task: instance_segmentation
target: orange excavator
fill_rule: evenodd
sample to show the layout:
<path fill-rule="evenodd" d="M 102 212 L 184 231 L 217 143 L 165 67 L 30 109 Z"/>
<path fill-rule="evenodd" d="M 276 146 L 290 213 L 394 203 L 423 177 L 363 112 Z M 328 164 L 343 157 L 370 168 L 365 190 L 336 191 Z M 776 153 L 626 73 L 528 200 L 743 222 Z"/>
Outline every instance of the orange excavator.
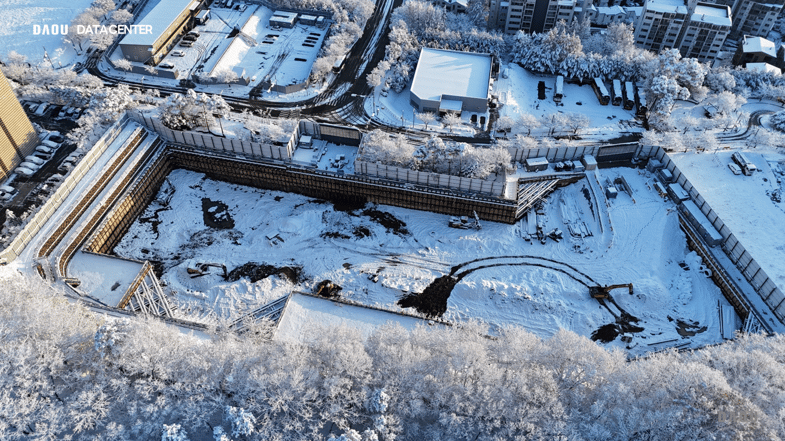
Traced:
<path fill-rule="evenodd" d="M 608 298 L 611 290 L 619 288 L 628 288 L 630 295 L 633 295 L 633 283 L 627 284 L 617 284 L 605 286 L 593 286 L 589 287 L 589 292 L 591 297 L 597 299 L 604 299 Z"/>

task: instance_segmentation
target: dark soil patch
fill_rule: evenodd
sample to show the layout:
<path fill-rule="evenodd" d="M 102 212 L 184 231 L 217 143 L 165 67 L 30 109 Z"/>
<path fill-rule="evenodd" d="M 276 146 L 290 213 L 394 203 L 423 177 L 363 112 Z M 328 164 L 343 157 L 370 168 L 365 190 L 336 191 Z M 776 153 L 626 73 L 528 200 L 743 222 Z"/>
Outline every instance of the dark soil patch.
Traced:
<path fill-rule="evenodd" d="M 676 322 L 677 326 L 676 328 L 679 335 L 683 337 L 692 337 L 699 333 L 705 332 L 707 330 L 707 326 L 700 327 L 698 322 L 683 321 L 677 318 Z"/>
<path fill-rule="evenodd" d="M 355 199 L 337 199 L 332 201 L 334 210 L 348 213 L 354 215 L 353 212 L 361 209 L 365 207 L 367 201 Z"/>
<path fill-rule="evenodd" d="M 159 214 L 160 212 L 169 210 L 171 208 L 169 206 L 166 206 L 156 209 L 152 215 L 147 217 L 139 216 L 139 223 L 149 223 L 153 232 L 157 239 L 159 236 L 159 226 L 162 222 L 159 218 Z"/>
<path fill-rule="evenodd" d="M 297 283 L 301 280 L 302 274 L 302 267 L 297 266 L 287 267 L 278 267 L 271 265 L 248 262 L 230 271 L 227 276 L 226 280 L 232 282 L 239 280 L 241 278 L 248 278 L 253 283 L 266 278 L 272 275 L 280 275 L 287 278 L 291 283 Z"/>
<path fill-rule="evenodd" d="M 613 341 L 617 338 L 619 334 L 619 330 L 618 326 L 614 323 L 610 323 L 600 327 L 592 333 L 591 338 L 594 341 L 599 341 L 602 343 L 608 343 Z"/>
<path fill-rule="evenodd" d="M 202 202 L 203 220 L 205 225 L 211 228 L 222 229 L 233 229 L 235 225 L 234 221 L 229 212 L 228 207 L 226 204 L 220 201 L 214 201 L 207 198 L 202 198 Z"/>
<path fill-rule="evenodd" d="M 421 293 L 415 293 L 405 296 L 396 303 L 403 308 L 414 307 L 417 311 L 430 317 L 440 317 L 447 311 L 447 301 L 452 291 L 460 280 L 450 275 L 445 275 L 436 279 Z"/>
<path fill-rule="evenodd" d="M 320 237 L 324 238 L 345 239 L 350 239 L 351 237 L 347 235 L 337 232 L 325 232 L 320 235 Z"/>
<path fill-rule="evenodd" d="M 581 190 L 588 203 L 590 209 L 593 217 L 595 216 L 594 212 L 594 208 L 589 190 L 588 188 L 584 186 Z"/>
<path fill-rule="evenodd" d="M 616 339 L 621 334 L 628 333 L 637 333 L 642 332 L 645 328 L 634 325 L 633 323 L 638 323 L 639 319 L 624 311 L 622 311 L 620 316 L 616 318 L 616 322 L 603 325 L 592 333 L 591 338 L 594 341 L 599 341 L 602 343 L 608 343 Z"/>
<path fill-rule="evenodd" d="M 381 211 L 374 209 L 366 209 L 361 213 L 369 217 L 374 221 L 385 227 L 389 231 L 402 236 L 410 234 L 405 223 L 390 213 Z"/>
<path fill-rule="evenodd" d="M 283 198 L 283 196 L 276 196 L 275 195 L 274 200 L 277 202 L 281 201 Z"/>
<path fill-rule="evenodd" d="M 539 81 L 538 84 L 538 100 L 542 100 L 546 99 L 546 92 L 545 94 L 546 89 L 545 82 L 543 81 Z"/>
<path fill-rule="evenodd" d="M 371 232 L 370 232 L 369 228 L 368 228 L 364 226 L 356 226 L 353 231 L 353 235 L 357 238 L 362 238 L 371 236 Z"/>

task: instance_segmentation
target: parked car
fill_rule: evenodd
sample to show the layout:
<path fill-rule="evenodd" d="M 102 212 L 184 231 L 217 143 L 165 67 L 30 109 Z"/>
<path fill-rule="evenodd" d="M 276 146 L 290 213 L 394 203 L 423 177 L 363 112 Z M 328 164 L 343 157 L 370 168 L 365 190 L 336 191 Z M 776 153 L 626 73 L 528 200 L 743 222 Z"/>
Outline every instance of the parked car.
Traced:
<path fill-rule="evenodd" d="M 196 38 L 200 37 L 200 33 L 198 31 L 192 30 L 187 33 L 187 36 L 192 36 Z"/>
<path fill-rule="evenodd" d="M 193 42 L 197 40 L 198 38 L 197 36 L 190 34 L 186 35 L 181 39 L 184 41 L 191 41 Z"/>
<path fill-rule="evenodd" d="M 28 156 L 25 158 L 25 162 L 30 162 L 39 166 L 43 165 L 46 161 L 38 157 L 34 156 L 30 155 L 32 156 Z"/>
<path fill-rule="evenodd" d="M 171 55 L 175 57 L 183 57 L 185 56 L 185 52 L 181 50 L 176 50 L 171 52 Z"/>
<path fill-rule="evenodd" d="M 162 62 L 157 66 L 163 69 L 172 69 L 174 68 L 174 64 L 170 62 Z"/>
<path fill-rule="evenodd" d="M 184 40 L 179 43 L 179 46 L 184 47 L 191 47 L 193 46 L 193 42 L 192 41 Z"/>
<path fill-rule="evenodd" d="M 50 148 L 55 149 L 59 148 L 60 144 L 51 140 L 47 139 L 42 141 L 41 140 L 41 144 Z"/>
<path fill-rule="evenodd" d="M 45 145 L 40 145 L 36 147 L 36 152 L 38 152 L 46 154 L 52 154 L 54 151 L 54 149 Z"/>
<path fill-rule="evenodd" d="M 16 174 L 23 177 L 28 178 L 32 176 L 35 172 L 34 170 L 29 169 L 25 167 L 20 166 L 15 169 Z"/>
<path fill-rule="evenodd" d="M 64 141 L 64 137 L 58 132 L 51 132 L 47 135 L 46 139 L 55 143 L 59 144 L 63 142 Z"/>

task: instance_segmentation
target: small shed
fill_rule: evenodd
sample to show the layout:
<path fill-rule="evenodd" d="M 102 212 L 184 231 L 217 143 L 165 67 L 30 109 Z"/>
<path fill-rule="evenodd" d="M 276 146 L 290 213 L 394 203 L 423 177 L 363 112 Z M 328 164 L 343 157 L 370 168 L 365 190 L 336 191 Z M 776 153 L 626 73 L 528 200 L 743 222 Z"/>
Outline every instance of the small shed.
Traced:
<path fill-rule="evenodd" d="M 657 176 L 661 182 L 666 183 L 671 183 L 673 180 L 673 174 L 667 169 L 663 168 L 657 171 Z"/>
<path fill-rule="evenodd" d="M 670 183 L 667 187 L 668 194 L 674 202 L 678 204 L 680 202 L 685 201 L 691 199 L 688 193 L 680 184 L 676 183 Z"/>
<path fill-rule="evenodd" d="M 653 158 L 648 161 L 646 168 L 648 171 L 653 173 L 662 168 L 663 168 L 663 166 L 662 162 L 654 158 Z"/>
<path fill-rule="evenodd" d="M 309 147 L 313 146 L 312 145 L 312 137 L 308 135 L 303 135 L 300 137 L 299 144 L 300 146 Z"/>
<path fill-rule="evenodd" d="M 609 199 L 614 199 L 618 196 L 618 191 L 614 185 L 609 185 L 606 189 L 606 197 Z"/>
<path fill-rule="evenodd" d="M 584 155 L 581 161 L 587 171 L 594 170 L 597 168 L 597 162 L 594 156 L 592 155 Z"/>
<path fill-rule="evenodd" d="M 547 170 L 549 166 L 549 163 L 546 157 L 538 157 L 536 158 L 528 158 L 524 161 L 524 165 L 527 171 L 531 172 Z"/>
<path fill-rule="evenodd" d="M 210 11 L 209 9 L 205 9 L 198 13 L 195 18 L 195 21 L 197 25 L 203 25 L 209 21 L 210 17 Z"/>
<path fill-rule="evenodd" d="M 323 16 L 319 16 L 316 20 L 316 25 L 321 28 L 322 27 L 323 27 L 325 22 L 325 18 Z"/>
<path fill-rule="evenodd" d="M 317 17 L 312 15 L 301 15 L 299 19 L 300 23 L 304 24 L 305 25 L 315 25 L 316 23 Z"/>
<path fill-rule="evenodd" d="M 269 20 L 269 26 L 274 27 L 276 26 L 284 28 L 293 28 L 297 21 L 298 14 L 294 12 L 275 11 Z"/>

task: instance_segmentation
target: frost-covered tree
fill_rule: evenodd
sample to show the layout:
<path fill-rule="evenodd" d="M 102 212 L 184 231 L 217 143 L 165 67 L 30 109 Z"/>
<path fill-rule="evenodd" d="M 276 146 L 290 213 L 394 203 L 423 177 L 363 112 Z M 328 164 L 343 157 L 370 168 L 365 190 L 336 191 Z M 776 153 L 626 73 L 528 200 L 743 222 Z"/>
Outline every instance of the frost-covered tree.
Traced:
<path fill-rule="evenodd" d="M 133 14 L 125 9 L 119 9 L 119 10 L 112 12 L 110 20 L 114 24 L 121 25 L 129 23 L 133 20 Z"/>
<path fill-rule="evenodd" d="M 769 120 L 772 126 L 777 130 L 785 132 L 785 111 L 781 111 L 775 113 L 770 116 Z"/>
<path fill-rule="evenodd" d="M 463 122 L 460 116 L 451 112 L 446 113 L 441 119 L 442 124 L 448 127 L 450 132 L 452 132 L 453 126 L 459 125 Z"/>
<path fill-rule="evenodd" d="M 81 53 L 83 49 L 83 44 L 90 40 L 90 34 L 82 33 L 78 32 L 80 26 L 85 27 L 90 27 L 100 24 L 93 14 L 88 11 L 85 11 L 76 16 L 71 22 L 68 28 L 68 32 L 65 39 L 73 45 L 74 49 Z"/>
<path fill-rule="evenodd" d="M 430 112 L 423 112 L 417 114 L 417 118 L 421 121 L 422 121 L 425 126 L 425 130 L 429 129 L 428 128 L 428 125 L 436 120 L 436 116 L 434 113 Z"/>
<path fill-rule="evenodd" d="M 232 436 L 236 437 L 241 436 L 248 436 L 254 433 L 257 421 L 254 415 L 242 408 L 238 408 L 231 406 L 226 406 L 226 416 L 232 427 Z"/>
<path fill-rule="evenodd" d="M 115 61 L 114 62 L 115 67 L 122 70 L 129 71 L 133 68 L 133 67 L 130 61 L 126 59 L 122 58 Z"/>

